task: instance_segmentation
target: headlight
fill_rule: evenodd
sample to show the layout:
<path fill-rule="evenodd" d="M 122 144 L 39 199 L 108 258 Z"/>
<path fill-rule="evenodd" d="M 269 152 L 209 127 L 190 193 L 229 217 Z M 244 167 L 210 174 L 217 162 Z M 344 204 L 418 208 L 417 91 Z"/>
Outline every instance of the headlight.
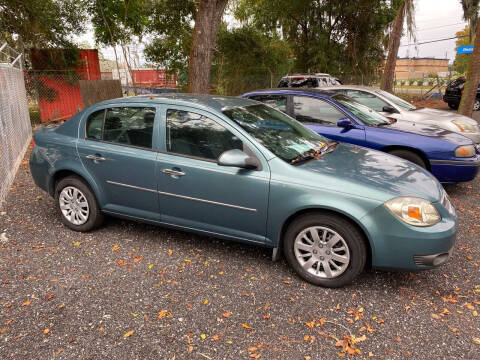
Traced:
<path fill-rule="evenodd" d="M 471 133 L 475 133 L 478 132 L 478 126 L 469 123 L 461 120 L 453 120 L 452 123 L 458 127 L 461 132 Z"/>
<path fill-rule="evenodd" d="M 475 146 L 473 145 L 467 145 L 463 146 L 460 146 L 456 148 L 455 153 L 455 157 L 463 158 L 467 158 L 475 156 L 476 151 L 475 150 Z"/>
<path fill-rule="evenodd" d="M 396 217 L 409 224 L 415 226 L 431 226 L 437 223 L 441 220 L 441 216 L 433 205 L 428 201 L 424 199 L 411 197 L 400 197 L 389 200 L 384 204 Z"/>

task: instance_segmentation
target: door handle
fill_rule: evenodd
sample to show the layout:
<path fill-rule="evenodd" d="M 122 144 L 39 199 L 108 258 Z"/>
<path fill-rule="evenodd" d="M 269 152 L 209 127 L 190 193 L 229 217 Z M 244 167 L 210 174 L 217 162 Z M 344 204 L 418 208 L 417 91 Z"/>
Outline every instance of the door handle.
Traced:
<path fill-rule="evenodd" d="M 99 161 L 105 161 L 106 159 L 104 157 L 92 155 L 87 155 L 86 158 L 90 160 Z"/>
<path fill-rule="evenodd" d="M 186 174 L 184 172 L 178 171 L 171 169 L 164 169 L 161 171 L 165 174 L 167 174 L 177 176 L 185 176 Z"/>

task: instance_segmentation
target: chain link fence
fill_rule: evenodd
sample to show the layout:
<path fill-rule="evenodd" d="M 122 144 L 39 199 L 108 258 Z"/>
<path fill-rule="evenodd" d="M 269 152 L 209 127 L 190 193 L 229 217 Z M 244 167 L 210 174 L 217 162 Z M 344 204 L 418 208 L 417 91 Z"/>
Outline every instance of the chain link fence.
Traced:
<path fill-rule="evenodd" d="M 2 207 L 2 203 L 5 199 L 10 187 L 13 182 L 16 172 L 23 158 L 31 137 L 32 132 L 27 103 L 27 99 L 23 71 L 6 64 L 0 64 L 0 208 Z"/>

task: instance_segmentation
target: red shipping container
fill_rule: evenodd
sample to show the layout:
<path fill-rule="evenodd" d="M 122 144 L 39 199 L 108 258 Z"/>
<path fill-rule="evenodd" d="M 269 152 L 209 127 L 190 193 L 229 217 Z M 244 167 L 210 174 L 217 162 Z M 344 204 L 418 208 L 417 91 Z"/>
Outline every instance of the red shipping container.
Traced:
<path fill-rule="evenodd" d="M 67 70 L 73 70 L 65 68 L 65 64 L 62 49 L 33 49 L 31 52 L 32 65 L 35 71 L 38 75 L 36 80 L 43 85 L 39 92 L 39 111 L 42 122 L 65 120 L 71 117 L 84 108 L 79 85 L 77 80 L 101 80 L 101 75 L 97 49 L 85 50 L 80 50 L 79 57 L 81 61 L 81 65 L 74 69 L 77 75 L 67 74 Z M 50 93 L 50 96 L 46 96 L 41 91 Z"/>
<path fill-rule="evenodd" d="M 176 76 L 172 75 L 166 74 L 165 70 L 149 69 L 138 69 L 136 70 L 132 70 L 132 75 L 136 86 L 141 87 L 169 87 L 173 88 L 177 87 Z"/>

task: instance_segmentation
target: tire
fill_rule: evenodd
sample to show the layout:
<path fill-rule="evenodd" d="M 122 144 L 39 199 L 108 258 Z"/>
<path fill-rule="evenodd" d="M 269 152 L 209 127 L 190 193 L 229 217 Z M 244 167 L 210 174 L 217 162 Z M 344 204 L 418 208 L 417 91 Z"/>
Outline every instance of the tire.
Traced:
<path fill-rule="evenodd" d="M 452 103 L 448 103 L 448 105 L 451 109 L 456 110 L 458 109 L 459 105 L 460 104 Z"/>
<path fill-rule="evenodd" d="M 87 232 L 96 228 L 102 224 L 104 218 L 94 194 L 88 185 L 80 177 L 74 176 L 69 176 L 62 179 L 56 184 L 55 193 L 55 197 L 56 209 L 64 225 L 75 231 L 83 232 Z M 61 202 L 64 205 L 62 210 Z M 81 204 L 87 204 L 82 206 Z"/>
<path fill-rule="evenodd" d="M 295 219 L 289 226 L 283 237 L 283 252 L 289 264 L 301 278 L 312 284 L 332 288 L 341 287 L 349 283 L 363 271 L 367 257 L 367 250 L 364 236 L 352 223 L 337 215 L 325 213 L 309 213 Z M 311 231 L 316 232 L 320 238 L 315 241 Z M 345 259 L 340 262 L 332 258 L 337 255 Z M 325 265 L 331 269 L 329 275 L 326 270 Z M 308 247 L 309 240 L 314 243 Z M 340 268 L 338 271 L 333 264 Z M 323 237 L 325 231 L 327 236 Z M 324 243 L 322 239 L 328 240 Z"/>
<path fill-rule="evenodd" d="M 474 105 L 473 107 L 473 111 L 477 111 L 480 110 L 480 101 L 479 99 L 475 99 Z"/>
<path fill-rule="evenodd" d="M 424 161 L 420 156 L 413 152 L 408 150 L 398 149 L 399 150 L 394 150 L 388 151 L 388 153 L 409 161 L 414 163 L 423 168 L 426 169 L 426 165 Z"/>

